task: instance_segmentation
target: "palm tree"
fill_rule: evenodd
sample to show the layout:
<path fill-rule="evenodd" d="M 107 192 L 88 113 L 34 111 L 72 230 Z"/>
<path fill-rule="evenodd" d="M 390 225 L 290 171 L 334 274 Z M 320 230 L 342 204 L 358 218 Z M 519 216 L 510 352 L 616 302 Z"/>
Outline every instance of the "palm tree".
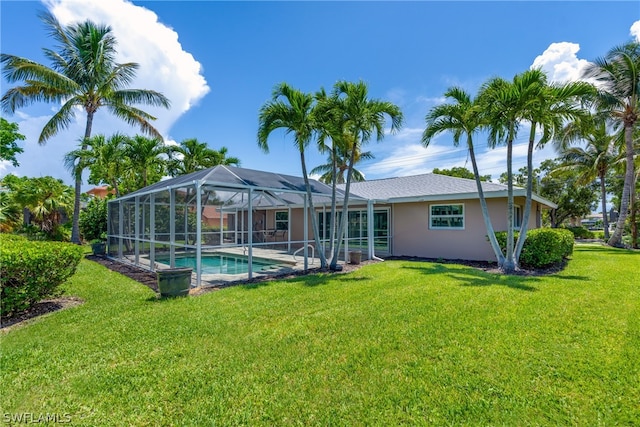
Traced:
<path fill-rule="evenodd" d="M 311 212 L 312 225 L 315 243 L 321 262 L 321 268 L 325 268 L 327 263 L 323 247 L 321 245 L 317 218 L 316 218 L 306 164 L 305 152 L 315 132 L 316 124 L 313 116 L 314 96 L 293 88 L 286 83 L 280 83 L 274 89 L 271 101 L 266 102 L 261 108 L 259 114 L 259 127 L 257 137 L 259 147 L 265 152 L 269 150 L 267 141 L 270 134 L 277 129 L 283 129 L 288 134 L 293 134 L 294 143 L 300 154 L 301 166 L 307 194 L 307 198 Z"/>
<path fill-rule="evenodd" d="M 346 180 L 346 172 L 348 169 L 348 161 L 351 150 L 351 144 L 336 144 L 335 149 L 335 153 L 332 151 L 327 160 L 326 164 L 320 165 L 311 170 L 311 174 L 321 174 L 319 180 L 327 184 L 334 182 L 334 174 L 336 184 L 344 184 Z M 363 152 L 357 151 L 354 161 L 354 165 L 364 160 L 373 160 L 375 157 L 371 151 Z M 365 181 L 365 177 L 362 172 L 354 168 L 352 174 L 352 181 L 359 182 Z M 334 158 L 336 166 L 334 170 Z"/>
<path fill-rule="evenodd" d="M 43 49 L 52 66 L 48 67 L 28 59 L 4 53 L 0 55 L 4 76 L 9 83 L 25 81 L 24 85 L 11 88 L 3 96 L 1 100 L 3 111 L 12 112 L 36 102 L 61 103 L 61 107 L 44 126 L 39 138 L 39 143 L 43 144 L 60 131 L 68 128 L 75 116 L 76 107 L 82 107 L 86 113 L 86 123 L 83 142 L 91 137 L 94 115 L 102 106 L 130 125 L 139 126 L 143 132 L 159 138 L 159 132 L 149 123 L 156 118 L 133 105 L 141 104 L 169 108 L 170 101 L 159 92 L 141 89 L 127 89 L 128 85 L 132 82 L 138 67 L 137 63 L 115 63 L 116 41 L 109 26 L 98 25 L 88 20 L 63 27 L 53 15 L 47 13 L 41 16 L 51 36 L 58 44 L 58 51 Z M 80 207 L 81 175 L 76 173 L 72 242 L 80 243 L 78 223 Z M 87 148 L 83 143 L 81 149 Z"/>
<path fill-rule="evenodd" d="M 68 211 L 72 204 L 73 198 L 72 188 L 64 184 L 62 180 L 53 178 L 49 176 L 34 178 L 20 178 L 13 186 L 13 191 L 15 191 L 14 200 L 20 205 L 28 209 L 31 215 L 33 222 L 39 227 L 41 231 L 54 238 L 62 219 L 62 213 Z"/>
<path fill-rule="evenodd" d="M 215 154 L 214 161 L 214 165 L 228 165 L 239 166 L 241 162 L 239 158 L 232 156 L 227 158 L 228 151 L 227 147 L 223 146 L 218 150 L 214 150 Z"/>
<path fill-rule="evenodd" d="M 127 168 L 125 157 L 125 145 L 129 139 L 125 134 L 117 133 L 107 138 L 103 135 L 97 135 L 90 138 L 85 142 L 85 149 L 82 149 L 82 141 L 79 148 L 66 154 L 64 160 L 66 168 L 72 173 L 74 177 L 83 172 L 84 170 L 89 169 L 90 173 L 88 183 L 98 185 L 104 183 L 114 189 L 116 198 L 121 196 L 121 184 Z"/>
<path fill-rule="evenodd" d="M 161 138 L 148 138 L 140 135 L 136 135 L 126 140 L 124 146 L 124 155 L 126 159 L 129 170 L 128 176 L 133 185 L 128 191 L 133 191 L 147 186 L 160 180 L 166 171 L 166 161 L 165 156 L 167 150 Z"/>
<path fill-rule="evenodd" d="M 522 103 L 525 99 L 514 84 L 501 78 L 492 78 L 482 86 L 477 101 L 481 107 L 483 124 L 489 131 L 488 145 L 493 148 L 500 143 L 507 145 L 507 225 L 507 237 L 505 259 L 502 265 L 502 271 L 508 274 L 514 272 L 517 266 L 515 261 L 513 221 L 514 216 L 513 175 L 512 159 L 513 155 L 513 142 L 517 134 L 523 109 Z"/>
<path fill-rule="evenodd" d="M 594 87 L 590 84 L 583 82 L 572 82 L 564 84 L 548 84 L 546 74 L 539 69 L 532 69 L 514 77 L 514 83 L 521 94 L 529 99 L 524 98 L 522 117 L 530 123 L 530 127 L 527 156 L 526 176 L 528 177 L 526 184 L 526 197 L 522 221 L 518 238 L 515 249 L 515 259 L 517 264 L 526 238 L 532 201 L 533 177 L 533 155 L 534 147 L 541 148 L 551 139 L 554 134 L 562 130 L 563 124 L 568 120 L 574 120 L 582 118 L 588 115 L 587 111 L 578 105 L 578 101 L 590 97 L 594 91 Z M 539 129 L 543 132 L 536 145 L 535 139 L 536 134 Z"/>
<path fill-rule="evenodd" d="M 535 136 L 539 127 L 542 131 L 542 136 L 536 145 L 543 146 L 562 125 L 564 119 L 578 117 L 583 111 L 571 104 L 578 96 L 587 96 L 590 92 L 590 86 L 584 83 L 574 83 L 562 86 L 548 85 L 546 76 L 541 70 L 533 69 L 514 76 L 511 82 L 498 78 L 491 79 L 483 85 L 479 98 L 482 108 L 484 125 L 489 131 L 489 144 L 493 147 L 500 143 L 505 144 L 507 148 L 507 234 L 505 261 L 502 268 L 505 273 L 511 273 L 517 268 L 520 253 L 525 242 L 531 205 L 533 179 L 527 179 L 525 207 L 518 240 L 514 247 L 513 172 L 512 168 L 513 142 L 522 123 L 527 120 L 531 126 L 529 138 L 527 161 L 527 176 L 533 176 L 532 156 L 535 145 Z"/>
<path fill-rule="evenodd" d="M 597 178 L 600 184 L 602 213 L 605 239 L 610 239 L 606 205 L 606 176 L 611 166 L 616 160 L 615 142 L 619 135 L 609 133 L 605 120 L 600 118 L 573 122 L 567 125 L 561 135 L 556 139 L 562 162 L 565 166 L 558 168 L 557 171 L 572 171 L 577 174 L 577 183 L 583 185 L 589 184 Z M 585 147 L 568 147 L 567 144 L 576 141 L 585 141 Z"/>
<path fill-rule="evenodd" d="M 351 148 L 347 162 L 347 173 L 342 211 L 342 216 L 338 230 L 336 247 L 329 268 L 336 269 L 342 240 L 348 217 L 348 205 L 351 181 L 357 153 L 361 152 L 362 146 L 369 142 L 374 135 L 377 141 L 381 141 L 384 137 L 385 117 L 389 117 L 391 121 L 391 132 L 395 133 L 401 128 L 403 121 L 403 115 L 399 107 L 390 102 L 368 98 L 368 89 L 366 84 L 361 81 L 355 83 L 343 81 L 338 81 L 333 87 L 333 103 L 342 133 L 349 135 L 349 140 L 353 142 Z"/>
<path fill-rule="evenodd" d="M 444 104 L 434 107 L 426 117 L 427 125 L 422 137 L 422 142 L 425 147 L 429 145 L 433 137 L 448 130 L 453 133 L 453 144 L 457 147 L 462 136 L 466 135 L 467 145 L 472 164 L 483 217 L 489 240 L 499 266 L 503 264 L 505 259 L 498 242 L 491 221 L 481 182 L 481 178 L 478 168 L 473 142 L 473 134 L 480 130 L 482 125 L 478 105 L 462 88 L 452 87 L 445 92 L 445 96 L 456 102 L 452 104 Z"/>
<path fill-rule="evenodd" d="M 20 224 L 22 217 L 22 211 L 20 207 L 13 199 L 13 195 L 6 191 L 0 191 L 0 232 L 5 233 L 9 233 Z"/>
<path fill-rule="evenodd" d="M 181 141 L 177 146 L 167 147 L 167 153 L 169 157 L 168 166 L 168 170 L 171 176 L 176 176 L 190 173 L 218 165 L 238 165 L 241 161 L 235 157 L 227 157 L 228 149 L 222 146 L 220 150 L 211 149 L 206 143 L 198 141 L 195 137 Z"/>
<path fill-rule="evenodd" d="M 610 246 L 622 246 L 622 232 L 628 215 L 632 185 L 634 181 L 634 135 L 640 114 L 640 102 L 639 98 L 640 82 L 640 42 L 631 42 L 621 46 L 615 47 L 609 51 L 605 58 L 598 58 L 585 69 L 583 76 L 595 79 L 598 84 L 599 92 L 597 99 L 598 110 L 606 112 L 614 121 L 621 124 L 624 130 L 626 161 L 625 176 L 620 211 L 615 231 L 608 241 Z"/>

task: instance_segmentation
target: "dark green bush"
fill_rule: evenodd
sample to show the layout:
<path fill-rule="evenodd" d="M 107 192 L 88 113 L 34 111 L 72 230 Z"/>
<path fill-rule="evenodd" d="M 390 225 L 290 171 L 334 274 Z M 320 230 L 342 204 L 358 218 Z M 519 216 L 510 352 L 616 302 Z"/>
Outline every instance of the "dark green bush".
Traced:
<path fill-rule="evenodd" d="M 27 309 L 40 300 L 58 295 L 62 292 L 59 287 L 62 283 L 75 273 L 77 266 L 81 259 L 84 251 L 82 247 L 66 243 L 56 242 L 41 242 L 29 241 L 21 237 L 1 234 L 0 239 L 0 315 L 5 317 Z"/>
<path fill-rule="evenodd" d="M 578 227 L 565 227 L 565 229 L 571 231 L 576 239 L 593 239 L 595 238 L 595 234 L 591 231 L 584 227 L 580 226 Z"/>
<path fill-rule="evenodd" d="M 86 208 L 81 211 L 79 218 L 79 226 L 80 232 L 84 239 L 88 241 L 99 239 L 104 240 L 107 230 L 107 199 L 93 198 L 87 203 Z"/>
<path fill-rule="evenodd" d="M 545 268 L 561 262 L 573 253 L 574 238 L 573 233 L 565 229 L 559 229 L 541 228 L 531 230 L 527 232 L 527 236 L 519 260 L 520 265 L 526 268 Z M 496 237 L 504 255 L 506 251 L 507 234 L 504 230 L 503 232 L 496 232 Z M 519 234 L 518 232 L 514 232 L 514 247 Z"/>

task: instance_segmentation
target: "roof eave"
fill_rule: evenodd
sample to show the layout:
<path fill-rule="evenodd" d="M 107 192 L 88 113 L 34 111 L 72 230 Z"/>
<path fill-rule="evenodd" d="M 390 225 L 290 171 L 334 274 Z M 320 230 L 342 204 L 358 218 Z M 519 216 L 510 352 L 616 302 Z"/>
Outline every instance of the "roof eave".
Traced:
<path fill-rule="evenodd" d="M 480 195 L 476 192 L 468 192 L 466 193 L 455 193 L 415 196 L 393 198 L 389 198 L 385 200 L 376 199 L 375 202 L 380 203 L 402 203 L 425 202 L 437 201 L 458 200 L 465 200 L 478 199 Z M 488 191 L 484 193 L 486 199 L 505 198 L 508 196 L 506 189 L 499 191 Z M 557 208 L 556 204 L 536 194 L 532 194 L 532 200 L 533 200 L 546 206 L 553 209 Z M 526 197 L 526 191 L 523 189 L 514 189 L 514 196 L 522 197 Z"/>

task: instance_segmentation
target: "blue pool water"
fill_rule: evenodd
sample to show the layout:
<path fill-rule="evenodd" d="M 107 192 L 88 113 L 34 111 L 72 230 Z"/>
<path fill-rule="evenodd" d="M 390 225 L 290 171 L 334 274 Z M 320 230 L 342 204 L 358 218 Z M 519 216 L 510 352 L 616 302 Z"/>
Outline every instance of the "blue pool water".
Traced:
<path fill-rule="evenodd" d="M 239 255 L 219 254 L 206 254 L 201 256 L 202 274 L 244 274 L 248 273 L 248 258 Z M 267 270 L 281 268 L 282 266 L 273 261 L 269 260 L 253 258 L 253 271 Z M 195 256 L 176 256 L 175 261 L 175 267 L 187 267 L 192 268 L 195 273 L 196 269 L 196 257 Z M 168 256 L 155 257 L 157 261 L 168 265 L 170 261 Z"/>

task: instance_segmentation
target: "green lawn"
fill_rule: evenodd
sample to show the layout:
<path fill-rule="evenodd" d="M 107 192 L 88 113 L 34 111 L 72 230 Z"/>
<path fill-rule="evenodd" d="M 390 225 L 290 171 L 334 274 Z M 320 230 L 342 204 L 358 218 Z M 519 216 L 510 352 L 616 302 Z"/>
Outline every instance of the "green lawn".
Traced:
<path fill-rule="evenodd" d="M 69 416 L 74 425 L 444 425 L 632 425 L 640 421 L 640 253 L 582 244 L 564 272 L 545 277 L 501 277 L 458 265 L 392 261 L 370 265 L 347 275 L 317 275 L 276 282 L 240 286 L 185 299 L 157 300 L 150 289 L 84 259 L 76 276 L 66 285 L 67 293 L 85 298 L 83 305 L 52 314 L 1 335 L 1 417 L 18 414 L 56 414 Z"/>

